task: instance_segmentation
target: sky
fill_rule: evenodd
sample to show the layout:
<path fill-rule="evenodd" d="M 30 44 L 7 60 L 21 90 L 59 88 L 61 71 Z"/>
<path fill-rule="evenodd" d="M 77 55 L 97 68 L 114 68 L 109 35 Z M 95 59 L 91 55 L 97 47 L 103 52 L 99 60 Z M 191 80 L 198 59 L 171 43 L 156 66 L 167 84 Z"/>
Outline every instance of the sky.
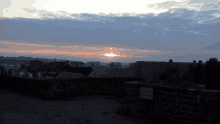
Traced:
<path fill-rule="evenodd" d="M 0 54 L 3 56 L 12 56 L 10 57 L 22 56 L 55 59 L 53 58 L 87 62 L 89 61 L 112 62 L 119 62 L 126 63 L 138 61 L 168 61 L 172 58 L 174 62 L 189 62 L 202 60 L 204 62 L 213 57 L 220 58 L 220 0 L 156 0 L 152 1 L 142 0 L 116 0 L 43 0 L 1 0 L 0 5 Z"/>

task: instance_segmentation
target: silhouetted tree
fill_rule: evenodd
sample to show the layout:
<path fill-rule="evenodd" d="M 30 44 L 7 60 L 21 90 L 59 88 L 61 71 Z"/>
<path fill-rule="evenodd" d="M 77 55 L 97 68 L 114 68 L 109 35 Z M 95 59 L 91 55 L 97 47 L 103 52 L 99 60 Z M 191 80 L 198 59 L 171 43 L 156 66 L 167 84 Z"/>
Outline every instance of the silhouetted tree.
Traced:
<path fill-rule="evenodd" d="M 178 66 L 174 67 L 167 67 L 165 70 L 159 77 L 160 80 L 175 80 L 179 78 L 180 78 L 180 71 L 178 67 Z"/>
<path fill-rule="evenodd" d="M 187 81 L 193 82 L 194 80 L 194 75 L 196 71 L 195 65 L 194 67 L 192 64 L 190 64 L 187 69 L 185 73 L 183 75 L 183 79 Z"/>
<path fill-rule="evenodd" d="M 29 70 L 27 71 L 32 71 L 45 64 L 45 63 L 39 60 L 32 60 L 31 59 L 30 64 L 27 69 Z"/>
<path fill-rule="evenodd" d="M 202 64 L 202 60 L 199 60 L 199 63 Z"/>
<path fill-rule="evenodd" d="M 173 62 L 173 60 L 171 59 L 169 59 L 169 62 Z"/>
<path fill-rule="evenodd" d="M 131 62 L 130 64 L 129 62 L 129 67 L 133 67 L 138 65 L 137 64 L 136 62 Z"/>
<path fill-rule="evenodd" d="M 194 74 L 194 82 L 198 83 L 202 83 L 204 80 L 204 68 L 201 61 L 200 60 L 196 67 Z"/>
<path fill-rule="evenodd" d="M 204 69 L 205 74 L 206 78 L 205 83 L 206 81 L 206 85 L 212 84 L 210 85 L 219 84 L 220 82 L 220 74 L 219 76 L 220 70 L 220 63 L 217 58 L 211 58 L 207 61 L 206 62 Z M 220 87 L 219 88 L 220 90 Z"/>

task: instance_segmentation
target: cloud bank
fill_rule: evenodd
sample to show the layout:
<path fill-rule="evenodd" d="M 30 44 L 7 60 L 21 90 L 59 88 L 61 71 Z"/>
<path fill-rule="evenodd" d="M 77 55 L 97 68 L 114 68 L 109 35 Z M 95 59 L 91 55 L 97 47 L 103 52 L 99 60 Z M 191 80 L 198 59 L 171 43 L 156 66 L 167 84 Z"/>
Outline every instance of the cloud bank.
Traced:
<path fill-rule="evenodd" d="M 9 18 L 19 18 L 19 17 L 23 18 L 44 19 L 49 19 L 60 18 L 82 20 L 92 20 L 92 19 L 97 21 L 102 20 L 109 20 L 108 17 L 120 17 L 135 16 L 141 18 L 148 18 L 154 16 L 161 16 L 164 12 L 168 12 L 176 17 L 181 17 L 184 12 L 177 10 L 194 10 L 193 15 L 189 14 L 189 17 L 199 21 L 204 21 L 199 17 L 204 16 L 211 20 L 220 17 L 219 9 L 220 7 L 220 0 L 175 0 L 171 1 L 161 0 L 152 1 L 140 0 L 132 1 L 122 0 L 118 1 L 114 0 L 83 0 L 79 1 L 73 0 L 21 0 L 2 0 L 0 6 L 3 10 L 2 17 Z M 211 12 L 204 13 L 208 11 Z"/>

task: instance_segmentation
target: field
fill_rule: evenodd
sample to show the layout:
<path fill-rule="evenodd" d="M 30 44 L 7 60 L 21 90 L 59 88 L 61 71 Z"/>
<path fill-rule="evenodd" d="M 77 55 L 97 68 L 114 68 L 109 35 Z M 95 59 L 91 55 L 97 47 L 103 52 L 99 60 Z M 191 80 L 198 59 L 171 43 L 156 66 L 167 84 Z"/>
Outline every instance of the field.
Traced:
<path fill-rule="evenodd" d="M 119 123 L 124 124 L 122 123 L 131 124 L 139 124 L 143 123 L 145 124 L 149 124 L 148 120 L 139 119 L 135 117 L 128 117 L 116 114 L 116 109 L 123 105 L 121 105 L 122 98 L 120 98 L 105 96 L 96 95 L 90 96 L 85 96 L 71 97 L 67 100 L 52 100 L 54 101 L 47 100 L 43 100 L 28 96 L 17 93 L 11 91 L 1 90 L 0 93 L 1 102 L 0 103 L 0 124 L 30 124 L 28 123 L 36 124 L 48 124 L 46 123 L 61 124 L 114 124 Z"/>

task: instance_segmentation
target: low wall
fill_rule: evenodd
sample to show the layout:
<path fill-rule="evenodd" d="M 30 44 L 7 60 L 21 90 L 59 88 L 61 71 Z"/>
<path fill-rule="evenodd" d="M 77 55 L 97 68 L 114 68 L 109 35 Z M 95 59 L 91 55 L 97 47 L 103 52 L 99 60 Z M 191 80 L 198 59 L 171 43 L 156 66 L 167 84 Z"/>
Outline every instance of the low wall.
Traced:
<path fill-rule="evenodd" d="M 124 82 L 126 81 L 133 80 L 135 79 L 125 78 L 110 78 L 96 79 L 92 78 L 86 79 L 76 79 L 58 80 L 52 79 L 46 80 L 32 79 L 19 77 L 7 76 L 1 76 L 0 74 L 1 82 L 1 86 L 0 88 L 5 89 L 14 90 L 12 91 L 21 92 L 30 95 L 40 97 L 44 97 L 47 99 L 55 97 L 58 95 L 64 98 L 64 94 L 70 94 L 74 95 L 85 94 L 115 95 L 119 95 L 122 97 L 128 96 L 123 92 L 126 90 Z"/>
<path fill-rule="evenodd" d="M 48 94 L 49 89 L 51 89 L 51 82 L 49 81 L 43 80 L 29 79 L 20 77 L 8 76 L 4 76 L 0 75 L 1 83 L 1 89 L 6 89 L 11 91 L 25 94 L 38 97 L 43 97 Z"/>
<path fill-rule="evenodd" d="M 153 100 L 141 99 L 140 98 L 140 87 L 138 88 L 133 88 L 131 94 L 131 99 L 128 105 L 130 109 L 130 113 L 132 113 L 135 115 L 145 115 L 146 111 L 148 112 L 147 116 L 149 116 L 156 121 L 161 121 L 161 123 L 165 121 L 174 121 L 177 123 L 204 123 L 208 124 L 213 123 L 213 124 L 217 123 L 218 118 L 220 115 L 220 92 L 215 90 L 205 90 L 199 89 L 201 90 L 190 89 L 186 89 L 178 87 L 170 86 L 142 85 L 141 87 L 153 88 Z M 147 110 L 143 112 L 139 111 L 142 109 L 143 110 Z M 159 117 L 160 119 L 157 118 Z"/>

